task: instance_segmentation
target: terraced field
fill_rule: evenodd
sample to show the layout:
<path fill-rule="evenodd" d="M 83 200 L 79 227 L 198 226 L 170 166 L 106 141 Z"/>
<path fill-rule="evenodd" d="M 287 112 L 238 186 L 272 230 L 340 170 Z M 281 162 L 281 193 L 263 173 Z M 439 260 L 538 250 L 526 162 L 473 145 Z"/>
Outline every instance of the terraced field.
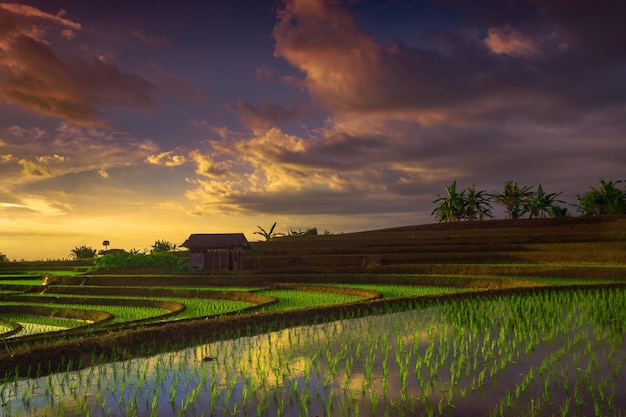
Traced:
<path fill-rule="evenodd" d="M 339 235 L 286 237 L 267 242 L 252 242 L 254 250 L 246 255 L 244 271 L 223 274 L 169 273 L 162 271 L 92 271 L 85 262 L 13 263 L 0 264 L 0 332 L 3 348 L 0 352 L 0 372 L 10 378 L 66 372 L 108 362 L 155 354 L 243 336 L 249 337 L 296 326 L 314 326 L 320 323 L 379 314 L 389 310 L 408 311 L 460 300 L 488 299 L 509 294 L 544 294 L 553 287 L 586 289 L 613 288 L 626 285 L 626 218 L 573 218 L 559 219 L 508 220 L 415 226 Z"/>

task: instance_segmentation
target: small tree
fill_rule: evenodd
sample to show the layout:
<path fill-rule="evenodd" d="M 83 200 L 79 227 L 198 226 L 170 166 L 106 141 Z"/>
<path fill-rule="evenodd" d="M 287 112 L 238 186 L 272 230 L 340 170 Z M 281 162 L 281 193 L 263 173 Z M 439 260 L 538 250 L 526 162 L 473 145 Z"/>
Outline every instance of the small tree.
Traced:
<path fill-rule="evenodd" d="M 290 230 L 289 234 L 287 235 L 292 236 L 302 236 L 317 235 L 318 231 L 316 227 L 314 227 L 303 231 L 300 228 L 298 231 Z"/>
<path fill-rule="evenodd" d="M 550 210 L 550 216 L 554 218 L 560 218 L 571 217 L 571 215 L 566 207 L 562 207 L 558 205 L 554 205 Z"/>
<path fill-rule="evenodd" d="M 266 241 L 269 241 L 279 236 L 284 236 L 284 234 L 275 232 L 274 231 L 275 228 L 277 223 L 275 222 L 272 226 L 269 231 L 267 231 L 260 226 L 257 226 L 260 231 L 255 231 L 254 234 L 256 234 L 260 235 L 264 237 Z"/>
<path fill-rule="evenodd" d="M 76 260 L 83 259 L 92 259 L 96 257 L 96 250 L 87 246 L 83 245 L 73 248 L 70 253 L 69 257 Z"/>
<path fill-rule="evenodd" d="M 591 187 L 592 190 L 582 195 L 578 195 L 578 209 L 583 216 L 592 216 L 619 215 L 626 214 L 626 192 L 621 190 L 616 186 L 623 181 L 606 181 L 601 178 L 598 189 Z"/>
<path fill-rule="evenodd" d="M 104 240 L 102 244 L 105 248 L 105 254 L 108 250 L 108 246 L 110 245 L 110 241 L 108 240 Z"/>
<path fill-rule="evenodd" d="M 481 190 L 477 191 L 474 184 L 472 186 L 463 191 L 466 192 L 464 207 L 465 211 L 463 217 L 470 221 L 483 220 L 486 218 L 493 218 L 491 212 L 492 208 L 491 203 L 491 198 L 486 191 Z"/>
<path fill-rule="evenodd" d="M 8 262 L 8 257 L 4 254 L 0 252 L 0 263 Z"/>
<path fill-rule="evenodd" d="M 432 202 L 438 206 L 432 211 L 431 215 L 435 215 L 435 220 L 437 223 L 446 222 L 453 222 L 462 220 L 465 214 L 466 210 L 465 190 L 458 192 L 456 190 L 456 179 L 448 186 L 444 186 L 447 195 L 445 196 L 438 195 L 439 198 Z"/>
<path fill-rule="evenodd" d="M 152 246 L 151 253 L 168 252 L 176 250 L 177 246 L 174 244 L 166 240 L 156 240 L 154 245 Z"/>
<path fill-rule="evenodd" d="M 532 190 L 533 186 L 520 187 L 515 181 L 507 181 L 505 184 L 504 191 L 493 196 L 496 203 L 502 205 L 505 209 L 506 217 L 510 219 L 518 219 L 523 217 L 527 212 L 527 203 L 530 197 L 533 195 Z"/>
<path fill-rule="evenodd" d="M 552 209 L 557 205 L 554 203 L 566 203 L 556 198 L 563 192 L 546 194 L 543 189 L 540 183 L 537 187 L 537 192 L 529 196 L 526 201 L 524 209 L 529 215 L 530 218 L 537 217 L 544 218 L 552 214 Z"/>

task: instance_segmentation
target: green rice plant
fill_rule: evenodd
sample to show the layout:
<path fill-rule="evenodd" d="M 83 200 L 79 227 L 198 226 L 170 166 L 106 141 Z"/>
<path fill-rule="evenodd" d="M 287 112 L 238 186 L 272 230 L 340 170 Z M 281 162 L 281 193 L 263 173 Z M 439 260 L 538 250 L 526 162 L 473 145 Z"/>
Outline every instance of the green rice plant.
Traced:
<path fill-rule="evenodd" d="M 294 309 L 306 308 L 340 304 L 356 301 L 361 299 L 360 297 L 350 296 L 339 294 L 326 293 L 319 292 L 290 290 L 284 289 L 279 289 L 275 290 L 263 290 L 258 293 L 277 298 L 278 303 L 265 306 L 260 311 L 284 311 Z"/>

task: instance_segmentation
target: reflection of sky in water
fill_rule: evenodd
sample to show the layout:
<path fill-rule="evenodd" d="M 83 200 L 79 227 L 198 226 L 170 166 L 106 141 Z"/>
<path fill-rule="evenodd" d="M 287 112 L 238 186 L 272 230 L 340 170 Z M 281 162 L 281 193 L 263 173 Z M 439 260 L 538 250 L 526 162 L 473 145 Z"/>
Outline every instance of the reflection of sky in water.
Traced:
<path fill-rule="evenodd" d="M 5 415 L 68 415 L 117 416 L 136 415 L 143 416 L 212 415 L 284 416 L 317 415 L 338 416 L 359 415 L 482 415 L 501 407 L 503 415 L 528 414 L 531 405 L 540 407 L 536 415 L 550 415 L 568 410 L 575 414 L 592 413 L 599 392 L 606 396 L 602 407 L 623 410 L 624 387 L 619 384 L 625 377 L 624 335 L 601 326 L 585 312 L 559 311 L 559 322 L 549 326 L 534 317 L 521 337 L 500 312 L 509 308 L 506 302 L 491 301 L 477 315 L 479 326 L 471 324 L 462 305 L 456 309 L 435 308 L 339 321 L 207 344 L 184 350 L 30 380 L 5 385 L 1 391 Z M 575 407 L 574 391 L 583 404 Z M 569 400 L 569 408 L 564 409 L 563 402 Z M 591 389 L 589 381 L 596 381 Z"/>

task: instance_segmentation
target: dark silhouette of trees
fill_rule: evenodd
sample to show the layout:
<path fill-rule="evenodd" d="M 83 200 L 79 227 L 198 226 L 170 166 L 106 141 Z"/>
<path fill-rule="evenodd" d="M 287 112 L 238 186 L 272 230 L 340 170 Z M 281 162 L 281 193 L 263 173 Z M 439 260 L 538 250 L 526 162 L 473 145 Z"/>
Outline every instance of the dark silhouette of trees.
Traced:
<path fill-rule="evenodd" d="M 465 190 L 458 192 L 456 190 L 456 179 L 448 186 L 444 186 L 446 192 L 446 196 L 437 195 L 439 198 L 432 202 L 438 205 L 432 212 L 431 215 L 435 215 L 435 220 L 437 223 L 446 222 L 453 222 L 462 220 L 465 212 Z"/>
<path fill-rule="evenodd" d="M 166 240 L 156 240 L 154 244 L 155 245 L 152 245 L 151 253 L 157 253 L 168 252 L 176 250 L 177 246 L 174 244 Z"/>
<path fill-rule="evenodd" d="M 476 190 L 475 185 L 472 186 L 459 192 L 456 188 L 456 181 L 454 181 L 448 186 L 444 186 L 446 192 L 446 196 L 437 195 L 439 198 L 432 202 L 438 206 L 432 211 L 431 215 L 435 215 L 435 220 L 437 223 L 444 222 L 452 222 L 466 220 L 470 221 L 483 220 L 486 218 L 494 218 L 491 214 L 491 196 L 484 191 L 480 190 Z"/>
<path fill-rule="evenodd" d="M 552 215 L 552 211 L 556 204 L 557 203 L 566 203 L 556 198 L 563 193 L 562 192 L 546 194 L 540 184 L 537 187 L 537 191 L 527 197 L 524 209 L 529 215 L 529 218 L 538 217 L 544 218 Z"/>
<path fill-rule="evenodd" d="M 440 195 L 432 202 L 437 205 L 431 214 L 435 216 L 435 222 L 453 222 L 465 220 L 471 221 L 492 218 L 492 201 L 504 207 L 506 219 L 519 219 L 525 216 L 529 218 L 541 218 L 552 217 L 559 218 L 571 216 L 567 208 L 559 205 L 566 203 L 558 198 L 564 192 L 546 193 L 541 184 L 537 185 L 537 190 L 533 191 L 534 186 L 520 186 L 517 182 L 509 180 L 505 182 L 504 190 L 490 195 L 484 191 L 476 190 L 475 185 L 459 191 L 455 180 L 449 185 L 444 185 L 446 195 Z M 613 216 L 626 215 L 626 189 L 620 188 L 619 184 L 626 182 L 621 180 L 616 181 L 600 179 L 598 188 L 590 187 L 591 191 L 581 195 L 577 195 L 578 203 L 577 207 L 582 216 Z"/>
<path fill-rule="evenodd" d="M 494 201 L 498 204 L 504 206 L 505 210 L 506 218 L 513 219 L 518 219 L 523 217 L 527 212 L 527 204 L 529 199 L 532 195 L 532 191 L 533 186 L 520 187 L 517 182 L 509 180 L 505 182 L 504 192 L 493 195 Z"/>
<path fill-rule="evenodd" d="M 76 260 L 83 259 L 92 259 L 96 257 L 96 250 L 92 248 L 85 245 L 81 245 L 83 246 L 78 246 L 72 249 L 69 255 L 69 257 Z"/>
<path fill-rule="evenodd" d="M 598 189 L 591 187 L 591 191 L 577 196 L 578 202 L 578 210 L 582 216 L 621 215 L 626 214 L 626 192 L 616 186 L 624 181 L 607 181 L 600 179 L 599 185 Z"/>
<path fill-rule="evenodd" d="M 269 241 L 279 236 L 284 236 L 284 234 L 275 232 L 274 231 L 275 228 L 277 223 L 275 222 L 272 226 L 269 231 L 267 231 L 263 228 L 261 226 L 257 226 L 259 230 L 260 231 L 255 231 L 254 234 L 256 234 L 260 235 L 264 237 L 266 241 Z"/>

